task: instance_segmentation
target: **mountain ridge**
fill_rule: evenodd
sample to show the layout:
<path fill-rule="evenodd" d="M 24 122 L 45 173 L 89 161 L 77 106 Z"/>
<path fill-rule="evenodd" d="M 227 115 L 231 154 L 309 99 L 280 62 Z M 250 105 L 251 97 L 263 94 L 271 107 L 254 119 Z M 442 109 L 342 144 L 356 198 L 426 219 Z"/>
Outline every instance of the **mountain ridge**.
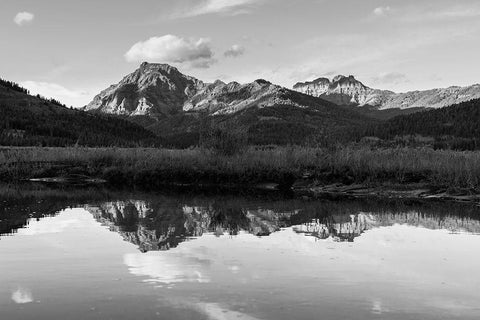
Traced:
<path fill-rule="evenodd" d="M 302 82 L 297 82 L 293 87 L 294 90 L 330 101 L 338 105 L 345 105 L 358 107 L 367 106 L 373 107 L 379 110 L 393 109 L 426 108 L 441 108 L 475 99 L 480 98 L 480 84 L 474 84 L 466 87 L 454 86 L 425 90 L 410 91 L 402 93 L 398 93 L 387 90 L 375 89 L 368 87 L 351 75 L 347 77 L 342 75 L 338 75 L 331 80 L 323 76 L 312 81 Z"/>
<path fill-rule="evenodd" d="M 181 73 L 178 69 L 167 64 L 150 63 L 144 62 L 133 72 L 126 76 L 119 82 L 100 92 L 83 110 L 89 111 L 131 116 L 168 116 L 184 112 L 205 112 L 215 115 L 234 113 L 253 106 L 266 107 L 278 104 L 284 104 L 295 105 L 295 102 L 282 98 L 289 89 L 281 87 L 263 79 L 258 79 L 250 83 L 243 84 L 233 81 L 228 83 L 218 80 L 212 83 L 206 83 L 193 77 Z"/>

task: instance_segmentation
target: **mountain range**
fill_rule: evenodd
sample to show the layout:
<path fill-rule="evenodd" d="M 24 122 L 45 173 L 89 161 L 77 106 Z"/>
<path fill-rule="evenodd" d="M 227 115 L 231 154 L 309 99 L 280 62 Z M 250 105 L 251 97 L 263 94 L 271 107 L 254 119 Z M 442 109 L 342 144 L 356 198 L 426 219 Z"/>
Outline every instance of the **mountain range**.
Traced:
<path fill-rule="evenodd" d="M 448 88 L 426 90 L 424 91 L 412 91 L 404 93 L 397 93 L 390 91 L 370 88 L 359 81 L 353 76 L 347 76 L 339 75 L 330 80 L 327 78 L 321 78 L 308 82 L 301 82 L 297 83 L 293 86 L 294 90 L 310 95 L 324 99 L 339 105 L 361 106 L 369 106 L 379 110 L 391 109 L 430 108 L 440 108 L 467 101 L 480 98 L 480 84 L 464 87 L 453 86 Z"/>
<path fill-rule="evenodd" d="M 219 80 L 212 83 L 207 83 L 183 74 L 176 68 L 166 64 L 152 64 L 143 62 L 137 70 L 123 78 L 119 83 L 111 86 L 99 94 L 83 110 L 121 115 L 140 116 L 147 115 L 155 117 L 167 116 L 185 112 L 193 112 L 200 111 L 205 112 L 209 115 L 222 115 L 236 113 L 252 107 L 270 107 L 276 105 L 288 105 L 298 107 L 309 107 L 293 100 L 288 96 L 292 91 L 261 79 L 245 84 L 240 84 L 236 82 L 225 83 Z"/>
<path fill-rule="evenodd" d="M 110 146 L 162 145 L 169 147 L 186 147 L 199 144 L 203 132 L 212 128 L 220 128 L 235 135 L 244 135 L 250 144 L 327 144 L 354 141 L 370 135 L 390 139 L 396 136 L 422 134 L 444 139 L 445 135 L 472 139 L 474 147 L 480 139 L 480 114 L 475 109 L 480 106 L 480 85 L 401 93 L 369 88 L 352 76 L 337 76 L 332 79 L 320 78 L 310 82 L 296 83 L 292 90 L 261 79 L 245 84 L 234 82 L 226 83 L 219 80 L 208 83 L 182 73 L 171 65 L 144 62 L 133 72 L 101 92 L 87 105 L 79 110 L 67 108 L 58 101 L 30 95 L 28 91 L 11 82 L 0 80 L 0 145 L 47 145 L 58 146 L 69 145 Z"/>
<path fill-rule="evenodd" d="M 249 138 L 253 143 L 300 143 L 321 131 L 327 131 L 333 134 L 371 122 L 371 119 L 349 108 L 337 105 L 323 99 L 303 94 L 271 83 L 261 78 L 245 85 L 235 82 L 225 83 L 218 80 L 212 83 L 207 83 L 183 74 L 177 69 L 169 65 L 161 64 L 142 63 L 138 69 L 125 77 L 117 84 L 111 86 L 99 94 L 83 109 L 89 112 L 111 114 L 128 117 L 131 121 L 140 124 L 160 136 L 166 141 L 179 141 L 180 136 L 191 135 L 192 141 L 199 138 L 194 136 L 201 130 L 202 122 L 205 118 L 214 123 L 230 129 L 240 130 L 248 132 Z"/>

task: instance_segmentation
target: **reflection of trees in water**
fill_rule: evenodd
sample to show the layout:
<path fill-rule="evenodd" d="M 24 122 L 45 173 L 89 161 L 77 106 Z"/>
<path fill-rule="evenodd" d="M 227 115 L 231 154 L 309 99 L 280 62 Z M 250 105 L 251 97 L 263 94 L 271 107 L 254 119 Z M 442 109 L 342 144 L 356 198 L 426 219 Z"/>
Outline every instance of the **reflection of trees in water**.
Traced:
<path fill-rule="evenodd" d="M 113 192 L 95 189 L 49 189 L 42 187 L 26 189 L 8 188 L 0 194 L 0 235 L 9 234 L 26 225 L 30 219 L 53 215 L 67 207 L 83 207 L 91 213 L 96 220 L 109 227 L 113 231 L 120 233 L 125 240 L 135 244 L 143 251 L 156 250 L 168 250 L 189 239 L 201 236 L 206 233 L 217 235 L 236 235 L 243 231 L 258 236 L 266 236 L 283 228 L 292 226 L 293 231 L 321 239 L 332 238 L 337 241 L 352 241 L 368 229 L 396 224 L 405 224 L 433 229 L 447 229 L 455 232 L 460 231 L 480 233 L 480 209 L 473 205 L 456 203 L 382 200 L 308 201 L 239 197 L 240 196 L 166 195 Z M 104 199 L 124 199 L 107 201 Z"/>
<path fill-rule="evenodd" d="M 77 205 L 93 199 L 99 199 L 104 198 L 105 194 L 95 189 L 86 188 L 79 192 L 74 192 L 70 189 L 51 189 L 41 185 L 33 184 L 21 185 L 0 185 L 0 236 L 5 235 L 13 234 L 19 229 L 25 227 L 31 219 L 40 219 L 47 216 L 53 216 L 63 209 Z"/>

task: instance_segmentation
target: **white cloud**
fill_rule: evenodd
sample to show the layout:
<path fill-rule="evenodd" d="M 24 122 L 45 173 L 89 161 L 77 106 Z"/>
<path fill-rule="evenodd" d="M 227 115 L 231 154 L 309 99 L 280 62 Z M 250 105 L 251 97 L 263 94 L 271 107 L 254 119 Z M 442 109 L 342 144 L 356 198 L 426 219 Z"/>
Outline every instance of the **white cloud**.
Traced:
<path fill-rule="evenodd" d="M 89 98 L 89 94 L 87 91 L 79 90 L 74 90 L 68 89 L 61 85 L 54 83 L 45 82 L 29 81 L 24 81 L 19 84 L 24 87 L 28 89 L 33 96 L 39 94 L 47 98 L 53 98 L 64 104 L 68 106 L 72 105 L 75 106 L 83 106 L 83 101 Z"/>
<path fill-rule="evenodd" d="M 11 298 L 15 303 L 20 304 L 24 304 L 28 303 L 33 302 L 33 297 L 30 291 L 30 290 L 22 288 L 18 288 L 16 291 L 12 292 L 12 294 Z"/>
<path fill-rule="evenodd" d="M 182 38 L 174 35 L 166 35 L 159 37 L 153 37 L 145 41 L 138 42 L 131 47 L 125 55 L 126 60 L 130 62 L 140 62 L 144 61 L 170 63 L 183 65 L 187 67 L 198 68 L 207 68 L 212 65 L 215 61 L 209 38 L 189 39 Z"/>
<path fill-rule="evenodd" d="M 208 14 L 213 14 L 218 13 L 229 14 L 234 15 L 249 12 L 249 9 L 254 5 L 264 0 L 208 0 L 198 1 L 197 2 L 201 2 L 195 6 L 190 5 L 185 9 L 172 15 L 173 18 L 191 17 Z"/>
<path fill-rule="evenodd" d="M 392 9 L 388 6 L 383 6 L 385 7 L 378 7 L 373 10 L 374 15 L 379 16 L 384 16 Z"/>
<path fill-rule="evenodd" d="M 29 12 L 18 12 L 14 18 L 14 21 L 17 25 L 22 26 L 26 25 L 30 23 L 34 20 L 34 14 Z"/>
<path fill-rule="evenodd" d="M 242 55 L 245 53 L 245 49 L 243 46 L 236 44 L 234 45 L 224 52 L 224 56 L 227 57 L 237 57 Z"/>
<path fill-rule="evenodd" d="M 376 76 L 372 78 L 372 82 L 376 84 L 383 85 L 389 85 L 393 84 L 396 85 L 402 83 L 404 83 L 409 81 L 406 75 L 402 73 L 396 72 L 391 72 L 387 73 L 383 73 Z"/>

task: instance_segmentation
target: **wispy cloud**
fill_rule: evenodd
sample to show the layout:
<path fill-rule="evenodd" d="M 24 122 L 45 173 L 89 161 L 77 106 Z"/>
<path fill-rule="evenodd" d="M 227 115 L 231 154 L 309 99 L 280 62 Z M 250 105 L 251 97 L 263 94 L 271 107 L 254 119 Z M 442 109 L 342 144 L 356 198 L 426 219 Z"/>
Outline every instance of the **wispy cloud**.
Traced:
<path fill-rule="evenodd" d="M 406 75 L 402 73 L 396 72 L 389 72 L 385 73 L 382 73 L 372 78 L 372 83 L 380 85 L 396 85 L 402 83 L 408 82 L 408 79 Z"/>
<path fill-rule="evenodd" d="M 17 25 L 22 26 L 32 23 L 34 19 L 34 14 L 29 12 L 20 12 L 18 13 L 17 13 L 13 20 Z"/>
<path fill-rule="evenodd" d="M 172 18 L 180 18 L 191 17 L 209 14 L 226 14 L 235 15 L 249 12 L 252 7 L 267 0 L 202 0 L 200 1 L 196 1 L 197 5 L 190 4 L 179 10 L 171 15 Z"/>
<path fill-rule="evenodd" d="M 391 7 L 387 6 L 380 6 L 382 7 L 378 7 L 373 10 L 373 14 L 376 16 L 384 16 L 389 12 L 391 11 Z"/>
<path fill-rule="evenodd" d="M 440 20 L 449 19 L 472 18 L 480 16 L 480 6 L 478 5 L 464 6 L 458 5 L 451 7 L 447 8 L 436 11 L 432 11 L 425 14 L 425 17 L 431 19 L 436 19 Z"/>
<path fill-rule="evenodd" d="M 383 16 L 387 14 L 391 15 L 394 19 L 404 23 L 422 23 L 433 22 L 456 21 L 460 19 L 467 19 L 480 17 L 480 3 L 460 4 L 456 4 L 447 6 L 443 5 L 434 6 L 428 5 L 424 5 L 420 4 L 411 5 L 401 8 L 395 8 L 395 11 L 389 7 L 379 7 L 374 10 L 374 14 L 377 16 Z"/>
<path fill-rule="evenodd" d="M 209 38 L 203 38 L 196 39 L 190 38 L 183 38 L 173 35 L 166 35 L 158 37 L 153 37 L 146 40 L 135 43 L 128 51 L 125 55 L 125 59 L 130 62 L 140 62 L 145 61 L 178 64 L 188 67 L 195 68 L 206 68 L 215 62 L 215 61 Z"/>
<path fill-rule="evenodd" d="M 224 56 L 227 57 L 238 57 L 244 54 L 245 53 L 245 49 L 243 46 L 236 44 L 234 45 L 232 45 L 229 49 L 224 52 Z"/>

